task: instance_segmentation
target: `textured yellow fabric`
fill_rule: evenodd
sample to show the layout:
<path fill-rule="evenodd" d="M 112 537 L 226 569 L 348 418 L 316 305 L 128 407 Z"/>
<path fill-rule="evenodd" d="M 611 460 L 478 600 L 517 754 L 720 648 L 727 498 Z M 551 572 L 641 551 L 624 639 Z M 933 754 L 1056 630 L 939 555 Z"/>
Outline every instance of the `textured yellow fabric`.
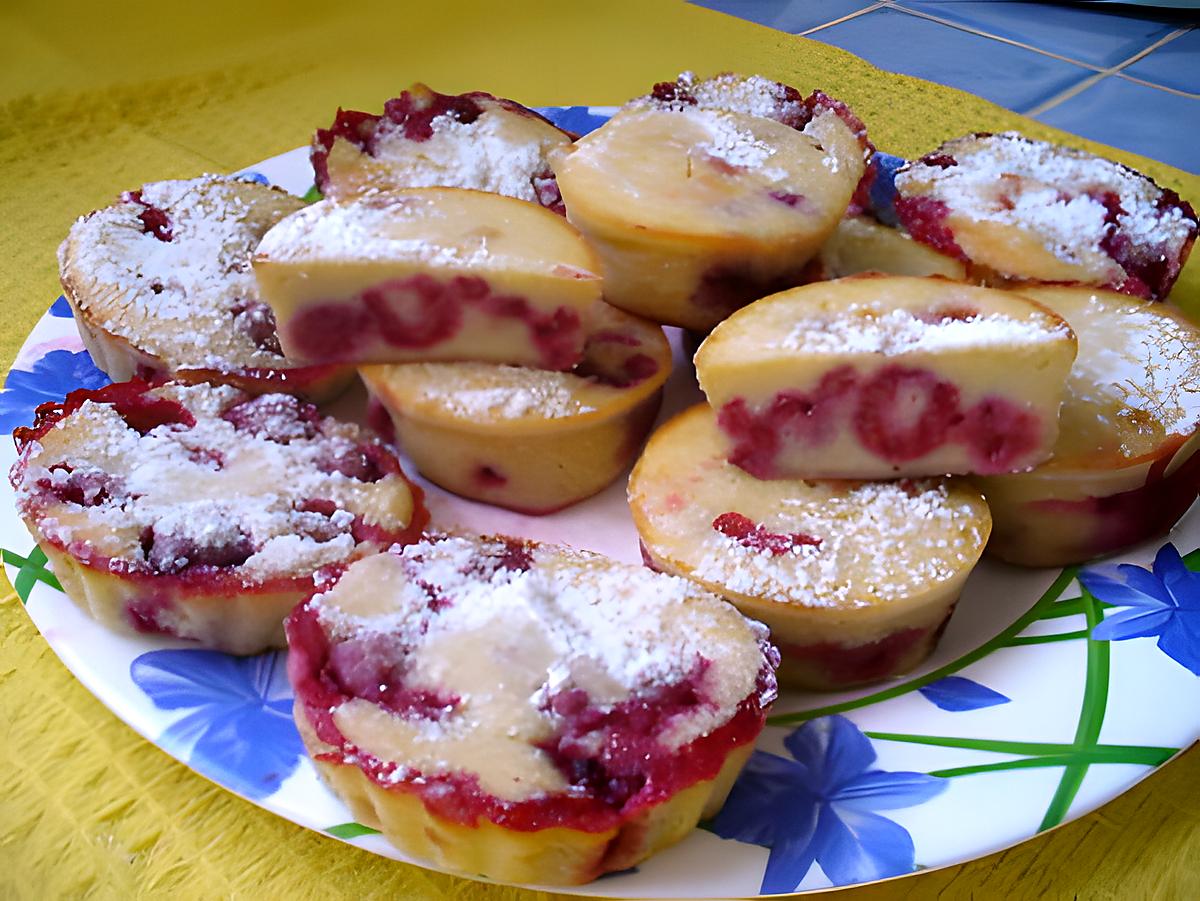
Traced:
<path fill-rule="evenodd" d="M 1200 178 L 1063 135 L 963 93 L 874 69 L 850 54 L 680 3 L 620 0 L 604 3 L 468 3 L 443 0 L 418 6 L 397 2 L 238 4 L 31 3 L 9 0 L 0 11 L 0 358 L 6 369 L 25 334 L 58 292 L 54 251 L 72 218 L 145 181 L 237 169 L 306 142 L 315 126 L 328 123 L 336 106 L 373 109 L 416 79 L 446 92 L 483 88 L 530 104 L 617 103 L 682 70 L 760 72 L 807 89 L 819 86 L 852 104 L 882 149 L 913 156 L 966 131 L 1014 128 L 1100 151 L 1142 169 L 1195 202 L 1200 199 Z M 390 862 L 300 829 L 209 784 L 131 732 L 65 672 L 10 593 L 0 611 L 0 899 L 197 897 L 528 899 L 551 896 L 476 884 Z M 1195 749 L 1104 809 L 1019 847 L 972 863 L 847 892 L 847 898 L 1200 898 L 1200 755 Z M 1200 277 L 1195 261 L 1176 295 L 1196 307 Z"/>

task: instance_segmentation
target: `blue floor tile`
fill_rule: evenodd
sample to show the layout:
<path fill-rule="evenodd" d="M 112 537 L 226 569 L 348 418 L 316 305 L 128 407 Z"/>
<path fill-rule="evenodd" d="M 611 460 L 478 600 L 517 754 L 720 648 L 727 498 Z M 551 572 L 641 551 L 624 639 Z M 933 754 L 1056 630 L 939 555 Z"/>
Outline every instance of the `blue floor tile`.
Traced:
<path fill-rule="evenodd" d="M 813 37 L 846 49 L 882 68 L 958 87 L 1016 111 L 1025 111 L 1095 73 L 1090 70 L 1005 43 L 975 35 L 902 12 L 881 9 L 817 32 Z"/>
<path fill-rule="evenodd" d="M 984 0 L 898 0 L 900 5 L 1069 58 L 1103 68 L 1116 66 L 1178 28 L 1177 20 L 1142 7 L 1132 14 L 1106 6 L 1098 8 L 1027 2 L 988 2 Z"/>
<path fill-rule="evenodd" d="M 1122 71 L 1132 76 L 1157 84 L 1193 93 L 1200 94 L 1200 29 L 1195 29 L 1172 40 Z M 1192 129 L 1197 130 L 1195 122 Z"/>
<path fill-rule="evenodd" d="M 694 4 L 794 34 L 814 28 L 873 5 L 872 0 L 691 0 Z"/>
<path fill-rule="evenodd" d="M 1117 76 L 1109 76 L 1036 118 L 1048 124 L 1120 148 L 1132 151 L 1200 175 L 1200 147 L 1196 139 L 1196 129 L 1184 124 L 1200 122 L 1200 101 L 1135 83 Z"/>

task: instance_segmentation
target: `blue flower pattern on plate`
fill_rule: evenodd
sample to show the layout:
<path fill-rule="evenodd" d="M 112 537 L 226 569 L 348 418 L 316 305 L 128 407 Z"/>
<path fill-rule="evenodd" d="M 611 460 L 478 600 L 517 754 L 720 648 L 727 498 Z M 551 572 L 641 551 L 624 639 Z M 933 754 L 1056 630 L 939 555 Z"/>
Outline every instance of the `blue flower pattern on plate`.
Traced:
<path fill-rule="evenodd" d="M 1097 599 L 1109 605 L 1124 608 L 1110 614 L 1092 629 L 1091 638 L 1108 641 L 1158 636 L 1157 645 L 1162 651 L 1196 675 L 1200 675 L 1200 573 L 1190 571 L 1173 544 L 1166 544 L 1158 551 L 1151 571 L 1132 564 L 1103 564 L 1082 569 L 1078 575 L 1079 583 Z"/>
<path fill-rule="evenodd" d="M 247 170 L 240 173 L 236 176 L 239 180 L 257 183 L 263 185 L 269 185 L 271 181 L 263 174 L 253 170 Z"/>
<path fill-rule="evenodd" d="M 11 432 L 15 427 L 32 425 L 35 408 L 44 402 L 61 400 L 71 391 L 81 388 L 95 389 L 108 384 L 111 380 L 97 368 L 86 351 L 74 352 L 63 350 L 54 350 L 37 360 L 30 371 L 13 369 L 9 372 L 4 389 L 0 394 L 0 431 Z"/>
<path fill-rule="evenodd" d="M 965 677 L 957 676 L 948 676 L 917 689 L 921 695 L 941 709 L 952 712 L 961 712 L 990 707 L 1011 702 L 1010 698 L 1003 694 Z"/>
<path fill-rule="evenodd" d="M 69 303 L 63 295 L 60 295 L 54 302 L 49 309 L 50 315 L 55 318 L 73 318 L 73 313 Z"/>
<path fill-rule="evenodd" d="M 882 223 L 895 227 L 899 225 L 899 220 L 895 210 L 897 191 L 895 185 L 895 178 L 899 169 L 907 164 L 907 160 L 877 150 L 873 157 L 878 166 L 876 175 L 869 188 L 869 202 L 870 210 Z"/>
<path fill-rule="evenodd" d="M 569 131 L 582 136 L 598 128 L 610 118 L 608 114 L 596 114 L 591 112 L 591 108 L 584 106 L 572 106 L 570 107 L 542 107 L 537 110 L 559 128 Z"/>
<path fill-rule="evenodd" d="M 155 741 L 210 779 L 255 801 L 273 794 L 298 765 L 305 752 L 292 718 L 292 693 L 285 674 L 285 655 L 281 652 L 270 652 L 252 657 L 239 658 L 214 651 L 185 649 L 154 651 L 139 655 L 130 666 L 131 678 L 159 709 L 191 711 L 167 727 Z"/>
<path fill-rule="evenodd" d="M 902 874 L 914 870 L 914 846 L 907 829 L 873 811 L 910 807 L 924 802 L 945 790 L 945 780 L 920 773 L 868 769 L 877 757 L 869 739 L 848 719 L 834 715 L 811 720 L 788 735 L 783 742 L 793 759 L 756 750 L 720 813 L 707 827 L 719 836 L 765 846 L 771 850 L 760 890 L 764 893 L 793 892 L 815 862 L 835 885 L 845 885 Z"/>

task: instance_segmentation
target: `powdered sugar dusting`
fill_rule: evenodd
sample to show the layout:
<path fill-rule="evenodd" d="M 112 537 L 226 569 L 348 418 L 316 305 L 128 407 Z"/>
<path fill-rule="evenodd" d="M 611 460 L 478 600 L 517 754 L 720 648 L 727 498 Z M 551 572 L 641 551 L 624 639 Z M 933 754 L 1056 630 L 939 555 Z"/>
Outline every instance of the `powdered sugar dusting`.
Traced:
<path fill-rule="evenodd" d="M 538 202 L 533 177 L 549 171 L 547 155 L 551 148 L 569 142 L 567 136 L 547 126 L 538 129 L 535 138 L 527 127 L 518 129 L 513 125 L 526 126 L 532 117 L 490 106 L 477 118 L 467 123 L 447 114 L 431 120 L 432 136 L 420 143 L 405 139 L 403 127 L 384 117 L 374 140 L 373 156 L 380 161 L 395 164 L 399 182 L 408 187 L 448 186 L 488 191 L 532 202 Z"/>
<path fill-rule="evenodd" d="M 912 600 L 973 569 L 989 533 L 990 517 L 982 497 L 970 485 L 945 478 L 869 482 L 844 480 L 757 479 L 725 460 L 724 447 L 712 412 L 696 406 L 653 436 L 630 480 L 629 497 L 643 540 L 655 558 L 723 593 L 810 609 L 845 610 L 874 608 Z M 765 534 L 805 536 L 806 540 L 789 543 L 747 541 L 735 531 L 717 528 L 730 512 L 746 518 Z M 840 641 L 854 641 L 849 630 L 861 620 L 836 618 L 839 630 L 847 630 Z M 871 629 L 872 616 L 862 626 Z"/>
<path fill-rule="evenodd" d="M 475 235 L 463 235 L 455 243 L 417 236 L 426 224 L 430 231 L 435 230 L 437 221 L 446 218 L 446 212 L 438 206 L 437 195 L 380 192 L 340 203 L 327 200 L 313 204 L 285 219 L 269 231 L 258 246 L 256 257 L 282 261 L 299 259 L 336 260 L 346 259 L 390 261 L 404 259 L 435 267 L 470 269 L 485 267 L 494 259 L 489 247 L 487 230 L 481 227 Z"/>
<path fill-rule="evenodd" d="M 918 194 L 946 203 L 952 211 L 978 220 L 1022 227 L 1040 235 L 1047 249 L 1066 262 L 1088 264 L 1108 257 L 1102 243 L 1114 228 L 1104 195 L 1115 194 L 1120 206 L 1114 225 L 1136 245 L 1165 244 L 1176 252 L 1195 230 L 1195 225 L 1178 206 L 1159 207 L 1163 192 L 1151 180 L 1121 165 L 1078 150 L 1029 139 L 1014 132 L 963 138 L 943 144 L 929 162 L 915 161 L 897 173 L 896 184 L 901 196 Z M 955 161 L 951 166 L 938 164 L 948 159 Z"/>
<path fill-rule="evenodd" d="M 434 404 L 461 418 L 519 419 L 531 416 L 548 419 L 564 418 L 591 412 L 595 409 L 580 398 L 578 390 L 587 381 L 570 373 L 544 371 L 521 367 L 475 363 L 413 364 L 403 371 L 406 384 L 419 386 L 415 397 L 419 403 Z"/>
<path fill-rule="evenodd" d="M 627 106 L 631 108 L 655 107 L 679 110 L 688 107 L 728 110 L 772 119 L 788 124 L 803 121 L 807 115 L 802 99 L 796 91 L 781 83 L 757 75 L 746 77 L 730 73 L 723 73 L 708 79 L 699 80 L 692 71 L 680 73 L 676 82 L 682 93 L 695 102 L 688 102 L 678 99 L 661 99 L 648 95 L 631 101 Z"/>
<path fill-rule="evenodd" d="M 775 346 L 785 350 L 819 354 L 868 353 L 889 355 L 916 352 L 930 352 L 1017 345 L 1064 340 L 1070 338 L 1070 330 L 1063 321 L 1054 322 L 1045 317 L 1019 318 L 999 312 L 973 315 L 965 318 L 949 317 L 933 319 L 908 309 L 889 309 L 882 305 L 851 305 L 843 311 L 844 315 L 816 314 L 796 318 L 790 330 L 782 334 Z"/>
<path fill-rule="evenodd" d="M 288 365 L 278 350 L 255 340 L 255 332 L 237 317 L 259 303 L 249 259 L 260 238 L 275 222 L 302 206 L 302 202 L 276 189 L 223 176 L 207 175 L 195 179 L 146 184 L 140 191 L 141 203 L 131 197 L 77 220 L 59 251 L 60 265 L 69 296 L 85 319 L 167 363 L 173 369 L 191 367 L 223 371 L 250 366 L 278 368 Z M 140 218 L 149 207 L 163 212 L 169 223 L 169 240 L 154 235 Z"/>
<path fill-rule="evenodd" d="M 350 456 L 367 440 L 355 426 L 314 416 L 306 433 L 293 433 L 296 411 L 310 410 L 287 395 L 267 395 L 252 402 L 257 408 L 256 429 L 240 428 L 223 416 L 249 396 L 229 386 L 167 384 L 143 396 L 174 401 L 192 414 L 196 424 L 163 423 L 141 434 L 127 423 L 114 405 L 89 400 L 27 448 L 16 468 L 18 505 L 23 515 L 33 518 L 41 534 L 58 546 L 111 558 L 134 571 L 177 572 L 200 562 L 235 567 L 247 583 L 282 576 L 303 576 L 324 565 L 351 559 L 365 549 L 351 532 L 357 518 L 397 533 L 407 525 L 412 501 L 407 482 L 394 472 L 367 483 L 344 474 L 330 463 Z M 82 483 L 103 486 L 104 493 L 83 494 L 83 505 L 55 499 L 54 487 Z"/>
<path fill-rule="evenodd" d="M 755 169 L 764 165 L 776 153 L 775 149 L 749 132 L 739 128 L 736 122 L 723 116 L 711 116 L 706 119 L 705 123 L 710 135 L 709 139 L 697 145 L 699 150 L 733 167 L 745 169 Z M 781 173 L 773 177 L 777 180 L 782 177 Z"/>
<path fill-rule="evenodd" d="M 730 717 L 737 704 L 752 693 L 765 660 L 756 633 L 734 610 L 691 582 L 613 561 L 594 554 L 547 546 L 533 546 L 528 568 L 491 567 L 509 551 L 505 543 L 489 538 L 435 537 L 391 552 L 390 564 L 379 558 L 366 563 L 374 574 L 387 570 L 387 604 L 366 613 L 355 612 L 356 598 L 340 595 L 338 585 L 311 600 L 325 628 L 338 640 L 359 639 L 381 632 L 409 651 L 405 667 L 410 679 L 445 669 L 445 662 L 429 658 L 438 649 L 451 649 L 481 631 L 526 649 L 525 658 L 545 655 L 546 663 L 530 692 L 507 700 L 521 707 L 521 718 L 535 710 L 542 721 L 554 722 L 553 698 L 564 692 L 582 688 L 591 704 L 606 708 L 635 694 L 690 677 L 702 660 L 708 661 L 703 690 L 709 702 L 688 710 L 686 723 L 672 724 L 671 741 L 679 745 L 703 734 Z M 422 727 L 432 734 L 454 726 L 431 720 Z M 342 580 L 355 580 L 357 566 L 350 568 Z M 503 684 L 492 695 L 508 691 Z"/>
<path fill-rule="evenodd" d="M 800 545 L 781 555 L 751 548 L 711 528 L 702 536 L 694 576 L 745 596 L 810 607 L 869 607 L 878 603 L 898 600 L 959 575 L 965 566 L 972 566 L 982 543 L 978 504 L 952 498 L 943 479 L 918 482 L 865 483 L 838 490 L 831 483 L 806 491 L 804 482 L 779 483 L 779 508 L 762 523 L 769 531 L 800 532 L 821 538 L 821 545 Z M 708 516 L 707 507 L 693 513 L 699 521 Z"/>

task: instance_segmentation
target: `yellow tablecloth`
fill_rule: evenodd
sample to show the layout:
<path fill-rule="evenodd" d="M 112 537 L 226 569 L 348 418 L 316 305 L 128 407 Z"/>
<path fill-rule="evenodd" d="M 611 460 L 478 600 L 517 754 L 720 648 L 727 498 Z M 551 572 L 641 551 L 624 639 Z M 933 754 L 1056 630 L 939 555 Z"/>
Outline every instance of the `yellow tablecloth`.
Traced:
<path fill-rule="evenodd" d="M 671 0 L 615 0 L 603 3 L 330 2 L 170 4 L 38 3 L 9 0 L 0 10 L 0 355 L 5 370 L 25 335 L 58 292 L 54 251 L 72 218 L 145 181 L 236 169 L 307 142 L 314 127 L 329 122 L 335 107 L 374 109 L 416 79 L 449 93 L 481 88 L 531 104 L 615 104 L 682 70 L 760 72 L 807 90 L 819 86 L 852 104 L 881 148 L 909 156 L 925 152 L 945 138 L 976 130 L 1017 128 L 1036 136 L 1063 138 L 1052 130 L 961 92 L 878 71 L 847 53 Z M 0 613 L 0 898 L 113 897 L 197 897 L 530 899 L 547 895 L 472 883 L 384 860 L 294 826 L 218 789 L 136 736 L 66 673 L 9 591 Z M 1200 754 L 1194 749 L 1103 809 L 1018 847 L 968 864 L 848 891 L 846 898 L 1200 898 Z M 1132 155 L 1091 146 L 1146 171 L 1194 202 L 1200 201 L 1200 179 Z M 1182 290 L 1200 298 L 1200 265 L 1191 265 Z"/>

